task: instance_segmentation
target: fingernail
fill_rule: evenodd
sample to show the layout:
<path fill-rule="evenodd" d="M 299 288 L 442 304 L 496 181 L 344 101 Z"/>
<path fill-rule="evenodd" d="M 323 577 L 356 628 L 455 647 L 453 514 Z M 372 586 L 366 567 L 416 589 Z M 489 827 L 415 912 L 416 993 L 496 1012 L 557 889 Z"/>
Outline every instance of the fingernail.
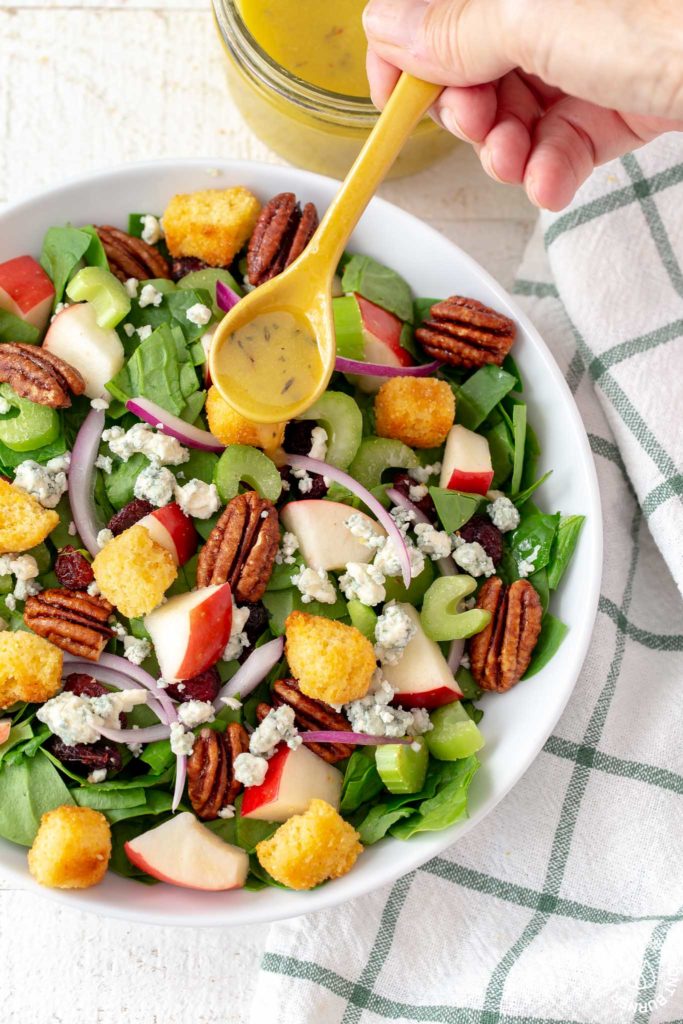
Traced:
<path fill-rule="evenodd" d="M 452 111 L 448 108 L 443 108 L 440 112 L 439 119 L 442 126 L 449 132 L 465 142 L 471 143 L 473 140 L 464 132 Z"/>
<path fill-rule="evenodd" d="M 427 7 L 427 0 L 371 0 L 364 10 L 363 21 L 367 35 L 374 40 L 392 45 L 410 48 L 417 38 Z"/>
<path fill-rule="evenodd" d="M 527 195 L 531 203 L 537 207 L 542 209 L 542 205 L 537 196 L 537 186 L 533 176 L 528 176 L 524 182 Z"/>
<path fill-rule="evenodd" d="M 479 153 L 480 160 L 485 171 L 492 179 L 500 183 L 503 183 L 501 178 L 498 176 L 493 168 L 491 155 L 490 151 L 485 144 L 481 149 Z"/>

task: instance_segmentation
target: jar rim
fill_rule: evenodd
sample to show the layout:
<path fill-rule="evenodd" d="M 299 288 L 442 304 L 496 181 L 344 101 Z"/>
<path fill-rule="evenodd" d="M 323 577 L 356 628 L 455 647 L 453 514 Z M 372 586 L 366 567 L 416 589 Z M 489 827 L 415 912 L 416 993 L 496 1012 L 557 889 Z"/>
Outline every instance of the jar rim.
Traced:
<path fill-rule="evenodd" d="M 264 50 L 249 30 L 240 13 L 236 0 L 212 0 L 215 19 L 223 40 L 231 55 L 241 69 L 270 91 L 274 91 L 284 99 L 294 102 L 316 116 L 336 121 L 342 119 L 347 123 L 352 120 L 358 127 L 371 128 L 377 119 L 378 112 L 370 99 L 334 92 L 305 81 L 281 66 Z"/>

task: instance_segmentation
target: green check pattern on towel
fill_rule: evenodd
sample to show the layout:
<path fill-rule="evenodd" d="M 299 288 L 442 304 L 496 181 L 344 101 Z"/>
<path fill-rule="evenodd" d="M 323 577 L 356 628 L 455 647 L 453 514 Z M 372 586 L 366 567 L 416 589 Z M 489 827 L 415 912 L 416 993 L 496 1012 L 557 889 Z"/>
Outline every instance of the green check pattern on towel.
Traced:
<path fill-rule="evenodd" d="M 272 926 L 254 1003 L 253 1024 L 373 1024 L 384 1020 L 463 1024 L 683 1024 L 683 603 L 674 581 L 683 588 L 683 138 L 672 135 L 598 171 L 566 213 L 542 217 L 514 289 L 558 359 L 581 410 L 598 468 L 605 520 L 605 565 L 594 640 L 569 707 L 531 769 L 497 809 L 454 847 L 393 885 L 340 908 Z"/>

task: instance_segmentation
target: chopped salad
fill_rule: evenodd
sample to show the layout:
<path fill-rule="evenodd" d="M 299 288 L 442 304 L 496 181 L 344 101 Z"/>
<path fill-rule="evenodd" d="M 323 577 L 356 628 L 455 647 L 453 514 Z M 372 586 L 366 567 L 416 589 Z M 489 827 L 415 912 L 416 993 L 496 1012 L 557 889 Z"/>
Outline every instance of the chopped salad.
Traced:
<path fill-rule="evenodd" d="M 298 420 L 267 426 L 247 422 L 226 403 L 207 372 L 207 357 L 216 325 L 241 296 L 291 263 L 316 226 L 317 211 L 288 192 L 262 204 L 243 187 L 174 196 L 165 212 L 132 213 L 127 226 L 54 226 L 47 229 L 39 259 L 23 254 L 0 264 L 0 837 L 29 848 L 29 870 L 42 885 L 76 889 L 98 883 L 108 870 L 143 883 L 165 882 L 207 890 L 280 886 L 302 891 L 349 872 L 367 845 L 449 827 L 463 817 L 487 731 L 477 702 L 483 692 L 503 693 L 541 670 L 557 652 L 568 629 L 549 609 L 580 535 L 584 516 L 543 511 L 536 501 L 540 452 L 514 356 L 515 323 L 476 300 L 457 295 L 416 297 L 400 274 L 366 255 L 346 253 L 338 269 L 333 300 L 338 353 L 329 388 Z"/>

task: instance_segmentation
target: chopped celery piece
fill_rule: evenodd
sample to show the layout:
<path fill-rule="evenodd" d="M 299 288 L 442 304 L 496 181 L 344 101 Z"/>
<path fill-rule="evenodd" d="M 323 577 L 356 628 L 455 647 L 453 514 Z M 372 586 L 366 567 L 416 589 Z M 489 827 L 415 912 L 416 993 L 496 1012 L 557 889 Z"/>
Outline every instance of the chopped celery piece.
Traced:
<path fill-rule="evenodd" d="M 362 414 L 355 400 L 350 396 L 342 392 L 327 391 L 301 415 L 300 419 L 315 420 L 321 423 L 328 435 L 326 461 L 341 469 L 346 469 L 355 457 L 361 444 L 363 427 Z"/>
<path fill-rule="evenodd" d="M 450 533 L 454 532 L 471 519 L 475 514 L 484 500 L 483 496 L 437 487 L 430 487 L 429 492 L 433 500 L 443 529 Z"/>
<path fill-rule="evenodd" d="M 348 612 L 351 620 L 351 624 L 357 628 L 365 637 L 374 642 L 375 636 L 375 628 L 377 621 L 377 616 L 373 609 L 363 604 L 357 600 L 353 599 L 348 602 Z"/>
<path fill-rule="evenodd" d="M 94 307 L 97 324 L 102 328 L 111 329 L 117 326 L 129 313 L 131 306 L 131 300 L 123 284 L 109 271 L 100 267 L 91 266 L 81 269 L 72 279 L 65 290 L 67 295 L 73 302 L 88 301 Z"/>
<path fill-rule="evenodd" d="M 219 280 L 231 289 L 240 297 L 244 294 L 242 289 L 238 284 L 230 272 L 223 268 L 206 268 L 201 270 L 190 272 L 178 281 L 178 289 L 204 289 L 210 293 L 214 315 L 220 319 L 224 316 L 224 312 L 219 307 L 216 298 L 216 285 Z"/>
<path fill-rule="evenodd" d="M 360 361 L 365 359 L 364 348 L 363 325 L 357 298 L 353 295 L 333 298 L 332 303 L 337 353 L 342 357 Z"/>
<path fill-rule="evenodd" d="M 381 485 L 383 472 L 391 468 L 414 469 L 419 465 L 417 457 L 412 449 L 400 441 L 382 438 L 370 438 L 361 443 L 357 454 L 349 468 L 350 474 L 363 486 L 370 490 Z"/>
<path fill-rule="evenodd" d="M 483 747 L 484 739 L 479 729 L 459 702 L 454 702 L 436 709 L 430 716 L 433 728 L 425 735 L 426 745 L 430 753 L 439 760 L 453 761 L 468 757 Z"/>
<path fill-rule="evenodd" d="M 424 595 L 432 584 L 435 574 L 434 565 L 430 559 L 426 559 L 424 568 L 420 575 L 412 579 L 410 587 L 406 588 L 400 577 L 390 577 L 385 580 L 386 601 L 396 601 L 409 603 L 415 606 L 420 604 Z"/>
<path fill-rule="evenodd" d="M 445 641 L 467 638 L 481 631 L 489 622 L 491 617 L 490 612 L 479 609 L 460 610 L 461 601 L 476 590 L 476 579 L 466 575 L 455 575 L 436 579 L 425 594 L 422 609 L 420 614 L 422 627 L 429 638 L 436 641 Z"/>
<path fill-rule="evenodd" d="M 16 452 L 31 452 L 52 443 L 60 435 L 60 419 L 57 411 L 47 406 L 34 403 L 17 395 L 9 385 L 4 383 L 0 385 L 0 396 L 8 402 L 11 407 L 10 412 L 0 415 L 0 441 L 9 449 Z"/>
<path fill-rule="evenodd" d="M 217 463 L 214 475 L 214 481 L 222 502 L 226 503 L 237 495 L 240 483 L 244 482 L 257 491 L 262 497 L 274 502 L 279 498 L 282 487 L 281 477 L 273 462 L 261 451 L 253 447 L 242 445 L 230 445 L 223 453 Z"/>
<path fill-rule="evenodd" d="M 414 744 L 389 744 L 378 746 L 375 753 L 376 766 L 381 779 L 389 792 L 397 794 L 407 794 L 420 792 L 424 784 L 429 757 L 428 750 L 423 738 L 415 738 Z M 420 749 L 413 749 L 414 745 Z"/>

